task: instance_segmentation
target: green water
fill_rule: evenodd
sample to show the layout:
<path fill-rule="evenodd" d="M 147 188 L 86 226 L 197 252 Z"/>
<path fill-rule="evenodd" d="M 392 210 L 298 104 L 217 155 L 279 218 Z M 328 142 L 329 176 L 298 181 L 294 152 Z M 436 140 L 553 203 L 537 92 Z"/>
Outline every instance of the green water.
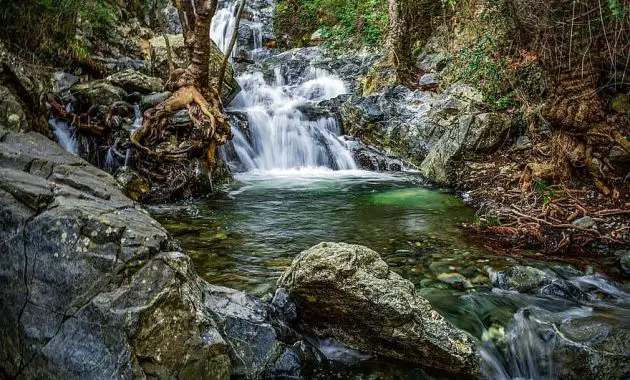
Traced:
<path fill-rule="evenodd" d="M 151 211 L 192 257 L 198 273 L 209 282 L 242 290 L 260 296 L 274 291 L 277 278 L 300 252 L 325 240 L 361 244 L 379 252 L 390 268 L 413 282 L 420 293 L 446 318 L 478 339 L 484 350 L 485 378 L 544 378 L 545 369 L 537 366 L 536 356 L 541 344 L 535 340 L 520 338 L 538 334 L 536 327 L 530 327 L 518 312 L 527 307 L 544 314 L 543 318 L 577 319 L 588 317 L 603 318 L 609 323 L 627 328 L 626 316 L 630 306 L 630 295 L 600 275 L 582 273 L 569 266 L 542 260 L 533 252 L 517 257 L 494 255 L 469 236 L 460 224 L 473 220 L 474 213 L 458 196 L 426 187 L 421 178 L 412 174 L 382 174 L 366 172 L 339 172 L 312 170 L 250 173 L 236 177 L 237 181 L 223 192 L 211 198 L 155 207 Z M 516 264 L 524 264 L 554 271 L 584 289 L 594 289 L 594 298 L 583 305 L 562 298 L 493 290 L 489 279 L 491 271 L 499 271 Z M 432 378 L 398 363 L 369 361 L 334 374 L 338 378 L 382 378 L 419 379 Z M 509 360 L 511 352 L 528 352 L 527 365 Z M 615 263 L 600 260 L 582 265 L 610 267 Z M 494 345 L 512 338 L 508 346 L 498 349 Z"/>
<path fill-rule="evenodd" d="M 473 219 L 473 211 L 456 195 L 425 187 L 421 178 L 412 174 L 391 175 L 366 172 L 336 172 L 315 170 L 254 173 L 238 176 L 236 182 L 223 193 L 208 199 L 157 207 L 152 210 L 155 216 L 182 245 L 193 258 L 197 271 L 208 281 L 261 295 L 274 289 L 276 280 L 297 254 L 322 241 L 331 241 L 361 244 L 379 252 L 391 267 L 420 286 L 439 285 L 438 275 L 457 272 L 469 279 L 475 286 L 487 284 L 486 265 L 500 269 L 515 262 L 511 258 L 493 257 L 482 247 L 471 245 L 460 225 Z"/>

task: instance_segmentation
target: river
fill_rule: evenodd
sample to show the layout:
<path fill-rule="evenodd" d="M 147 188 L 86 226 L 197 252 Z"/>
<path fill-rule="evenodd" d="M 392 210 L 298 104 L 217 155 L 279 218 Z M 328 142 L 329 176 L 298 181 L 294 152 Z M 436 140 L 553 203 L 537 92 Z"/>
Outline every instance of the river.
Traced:
<path fill-rule="evenodd" d="M 151 211 L 192 257 L 199 274 L 211 283 L 229 286 L 261 297 L 273 291 L 277 278 L 298 253 L 322 241 L 332 241 L 361 244 L 379 252 L 392 269 L 413 282 L 419 293 L 450 321 L 477 338 L 483 357 L 485 378 L 562 378 L 573 369 L 562 367 L 555 351 L 567 336 L 589 345 L 603 336 L 611 336 L 629 328 L 630 297 L 627 284 L 615 283 L 592 268 L 610 263 L 584 261 L 579 268 L 543 259 L 534 252 L 518 257 L 494 254 L 469 235 L 460 224 L 474 220 L 474 212 L 456 195 L 429 186 L 415 172 L 379 173 L 358 170 L 340 135 L 342 130 L 331 115 L 314 118 L 303 111 L 303 107 L 350 92 L 345 82 L 330 73 L 315 67 L 305 67 L 299 77 L 290 78 L 280 60 L 275 66 L 262 68 L 252 64 L 237 77 L 243 90 L 229 107 L 230 111 L 247 115 L 247 130 L 235 130 L 235 139 L 224 155 L 235 172 L 235 182 L 210 198 L 152 207 Z M 525 265 L 542 269 L 558 283 L 573 290 L 572 296 L 562 297 L 559 292 L 545 294 L 499 289 L 496 285 L 497 273 L 515 265 Z M 379 378 L 428 378 L 426 373 L 405 369 L 401 375 L 398 364 L 386 363 L 375 368 L 364 363 L 350 369 L 351 376 Z M 217 15 L 212 28 L 218 45 L 224 47 L 230 37 L 236 5 L 227 1 Z M 244 25 L 252 30 L 253 42 L 247 48 L 251 57 L 269 57 L 271 53 L 263 49 L 260 17 L 255 7 L 250 10 L 254 17 Z"/>

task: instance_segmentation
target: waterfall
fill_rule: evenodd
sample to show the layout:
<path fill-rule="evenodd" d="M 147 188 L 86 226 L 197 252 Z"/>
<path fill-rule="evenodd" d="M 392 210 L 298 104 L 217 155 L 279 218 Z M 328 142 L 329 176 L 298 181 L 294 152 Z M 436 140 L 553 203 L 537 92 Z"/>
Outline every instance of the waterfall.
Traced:
<path fill-rule="evenodd" d="M 65 150 L 75 155 L 79 155 L 79 142 L 76 135 L 76 132 L 73 127 L 69 125 L 68 121 L 62 119 L 50 118 L 48 122 L 53 131 L 55 137 L 58 144 L 62 146 Z"/>
<path fill-rule="evenodd" d="M 132 134 L 138 129 L 142 126 L 143 120 L 143 116 L 139 106 L 138 104 L 134 105 L 134 119 L 130 133 Z"/>
<path fill-rule="evenodd" d="M 274 75 L 268 84 L 261 69 L 245 72 L 236 78 L 243 89 L 229 106 L 229 110 L 246 114 L 248 123 L 247 131 L 234 129 L 233 151 L 237 157 L 238 165 L 232 165 L 247 171 L 281 169 L 297 169 L 323 167 L 335 170 L 349 170 L 357 168 L 353 158 L 339 138 L 341 131 L 336 118 L 318 109 L 316 104 L 349 92 L 341 79 L 324 70 L 310 66 L 305 69 L 300 79 L 291 81 L 284 77 L 281 63 L 271 68 Z M 213 21 L 211 35 L 219 47 L 225 52 L 232 34 L 238 2 L 227 4 L 217 12 Z M 253 40 L 249 44 L 253 50 L 262 49 L 262 25 L 258 20 L 257 10 L 252 9 L 252 21 L 242 20 L 242 28 L 248 29 Z"/>

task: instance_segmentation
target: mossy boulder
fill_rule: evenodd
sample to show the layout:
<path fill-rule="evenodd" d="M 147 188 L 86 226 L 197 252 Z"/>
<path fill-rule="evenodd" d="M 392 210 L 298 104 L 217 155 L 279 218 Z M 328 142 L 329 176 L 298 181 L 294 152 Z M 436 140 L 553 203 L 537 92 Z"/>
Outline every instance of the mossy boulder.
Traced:
<path fill-rule="evenodd" d="M 293 302 L 297 305 L 298 322 L 314 330 L 318 335 L 332 338 L 356 349 L 388 358 L 397 359 L 466 376 L 476 376 L 479 372 L 479 357 L 473 338 L 453 326 L 431 307 L 428 301 L 417 294 L 413 284 L 392 271 L 377 253 L 365 247 L 340 243 L 322 243 L 301 253 L 279 279 L 278 285 L 287 289 Z"/>

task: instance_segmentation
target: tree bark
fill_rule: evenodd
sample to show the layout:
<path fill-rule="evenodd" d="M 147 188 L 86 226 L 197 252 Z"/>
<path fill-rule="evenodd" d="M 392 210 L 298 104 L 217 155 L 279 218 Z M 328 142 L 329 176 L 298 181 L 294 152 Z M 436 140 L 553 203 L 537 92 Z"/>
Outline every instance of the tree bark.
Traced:
<path fill-rule="evenodd" d="M 190 42 L 186 43 L 191 45 L 189 49 L 192 53 L 190 57 L 190 64 L 187 69 L 194 78 L 203 94 L 209 87 L 209 65 L 211 42 L 209 34 L 211 21 L 216 11 L 217 5 L 217 0 L 199 0 L 197 4 L 196 13 L 196 19 L 193 34 Z"/>

